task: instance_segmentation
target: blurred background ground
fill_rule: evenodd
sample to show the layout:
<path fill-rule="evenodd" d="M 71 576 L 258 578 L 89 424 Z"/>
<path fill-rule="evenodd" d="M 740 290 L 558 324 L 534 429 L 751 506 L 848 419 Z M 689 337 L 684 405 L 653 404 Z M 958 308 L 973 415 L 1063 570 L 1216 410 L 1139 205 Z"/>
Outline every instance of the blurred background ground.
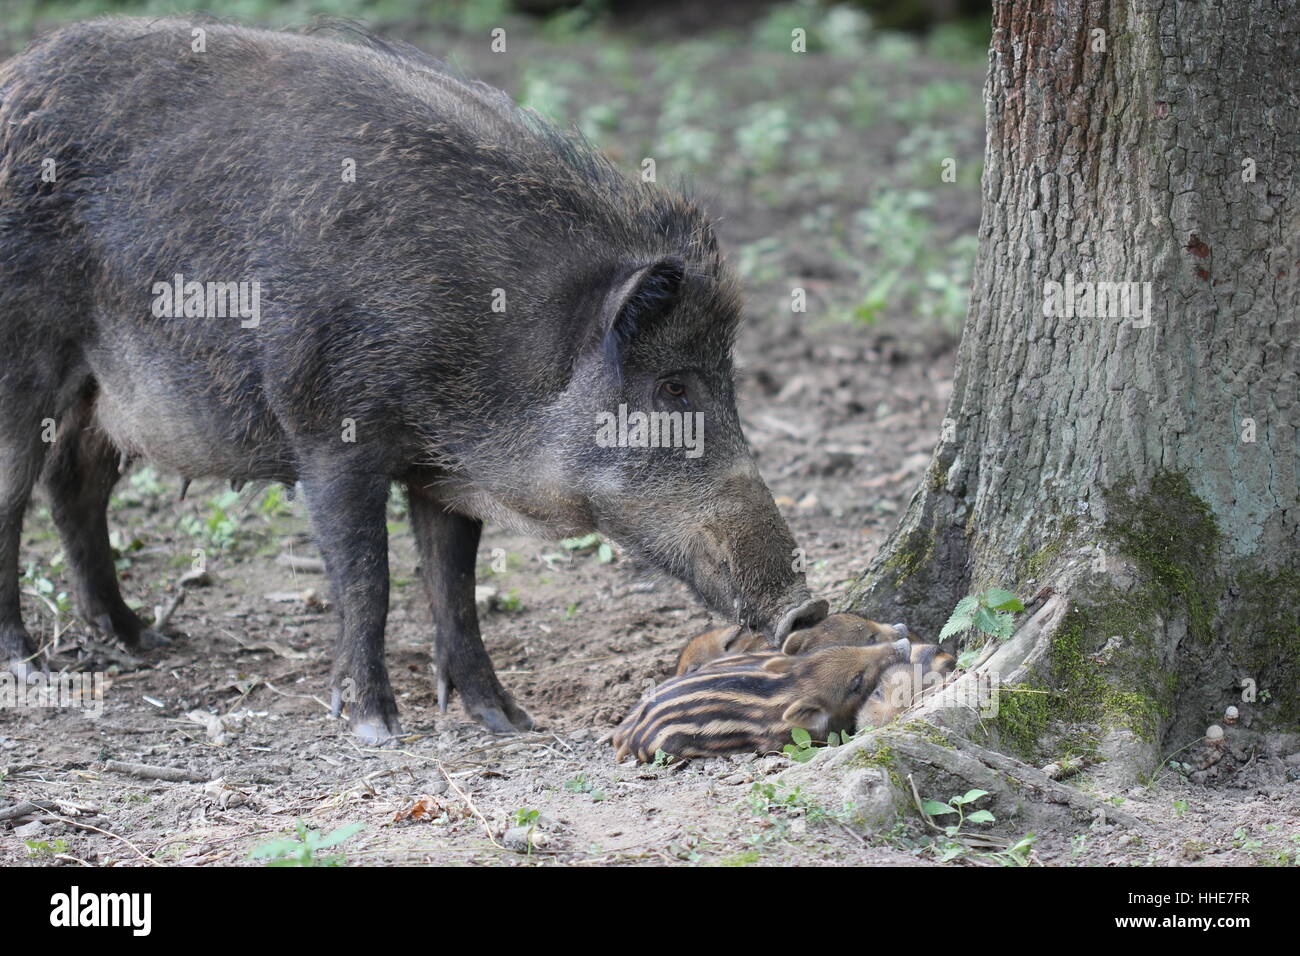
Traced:
<path fill-rule="evenodd" d="M 784 758 L 738 758 L 676 769 L 618 766 L 599 740 L 648 685 L 665 677 L 683 641 L 718 622 L 680 586 L 599 547 L 595 540 L 542 543 L 488 528 L 480 555 L 484 637 L 503 680 L 538 722 L 538 733 L 491 739 L 459 711 L 435 712 L 427 609 L 414 576 L 414 549 L 400 498 L 390 508 L 393 593 L 387 653 L 409 738 L 397 752 L 362 750 L 324 709 L 334 624 L 323 576 L 292 567 L 286 556 L 315 557 L 302 507 L 281 489 L 195 484 L 181 503 L 178 479 L 139 466 L 121 482 L 110 518 L 127 600 L 146 608 L 165 604 L 200 548 L 212 582 L 190 590 L 172 621 L 176 643 L 138 661 L 91 644 L 71 609 L 59 546 L 44 504 L 34 504 L 24 536 L 25 616 L 34 635 L 54 648 L 53 667 L 111 671 L 104 716 L 95 722 L 70 711 L 0 712 L 0 808 L 24 799 L 65 802 L 65 818 L 0 829 L 0 863 L 234 863 L 299 820 L 313 830 L 364 824 L 343 846 L 350 862 L 928 862 L 944 852 L 912 823 L 867 841 L 765 780 Z M 719 221 L 722 240 L 745 281 L 749 313 L 737 354 L 744 371 L 740 413 L 769 485 L 811 562 L 811 585 L 832 599 L 865 568 L 923 474 L 946 405 L 977 240 L 988 12 L 963 20 L 956 4 L 600 3 L 214 0 L 208 11 L 245 24 L 291 26 L 320 15 L 348 17 L 442 57 L 563 124 L 575 124 L 632 175 L 652 156 L 661 181 L 687 183 Z M 1124 844 L 1079 833 L 1039 834 L 1032 860 L 1130 863 L 1269 858 L 1284 844 L 1237 829 L 1270 825 L 1255 809 L 1250 820 L 1214 819 L 1223 837 Z M 5 0 L 0 56 L 62 22 L 105 13 L 174 14 L 175 3 Z M 196 783 L 156 783 L 103 770 L 110 759 L 187 768 Z M 494 845 L 517 822 L 537 824 L 548 843 L 527 856 Z M 1120 798 L 1151 802 L 1156 815 L 1181 798 L 1159 790 Z M 226 740 L 214 740 L 192 712 L 224 718 Z M 490 30 L 507 29 L 507 52 L 489 51 Z M 790 52 L 793 28 L 806 29 L 808 53 Z M 791 312 L 791 289 L 807 290 L 807 312 Z"/>

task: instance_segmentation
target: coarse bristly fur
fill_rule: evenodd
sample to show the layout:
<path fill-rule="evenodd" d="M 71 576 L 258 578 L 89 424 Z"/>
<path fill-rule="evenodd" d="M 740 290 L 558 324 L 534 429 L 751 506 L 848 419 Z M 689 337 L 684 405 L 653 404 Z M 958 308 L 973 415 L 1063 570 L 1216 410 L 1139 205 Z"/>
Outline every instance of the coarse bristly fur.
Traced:
<path fill-rule="evenodd" d="M 832 646 L 865 646 L 881 643 L 888 643 L 905 638 L 915 643 L 917 639 L 904 624 L 886 625 L 849 613 L 836 613 L 808 627 L 801 627 L 791 632 L 780 648 L 787 655 L 804 655 Z M 691 639 L 679 654 L 675 670 L 676 675 L 690 673 L 712 661 L 723 657 L 769 649 L 769 642 L 763 633 L 737 625 L 706 631 Z"/>
<path fill-rule="evenodd" d="M 22 511 L 43 468 L 82 611 L 99 628 L 133 645 L 149 635 L 118 593 L 103 515 L 120 459 L 147 459 L 182 476 L 301 481 L 340 611 L 342 631 L 333 674 L 334 701 L 364 738 L 382 738 L 400 729 L 382 656 L 387 587 L 384 505 L 390 481 L 404 482 L 434 619 L 440 701 L 456 688 L 470 713 L 497 731 L 531 724 L 494 676 L 473 616 L 473 556 L 484 517 L 550 536 L 598 530 L 659 568 L 685 579 L 714 610 L 781 640 L 796 622 L 825 615 L 791 565 L 794 542 L 757 470 L 736 416 L 731 351 L 741 313 L 740 293 L 702 210 L 667 188 L 629 179 L 577 135 L 559 132 L 491 87 L 457 77 L 430 58 L 364 35 L 359 42 L 201 22 L 204 50 L 194 49 L 195 22 L 107 18 L 58 30 L 0 67 L 0 564 L 0 663 L 18 667 L 33 651 L 18 612 L 16 569 Z M 703 454 L 688 459 L 681 448 L 601 447 L 595 416 L 619 409 L 704 414 Z M 258 282 L 261 319 L 156 316 L 154 287 L 179 275 L 198 282 Z M 40 440 L 45 421 L 58 421 L 58 442 Z"/>

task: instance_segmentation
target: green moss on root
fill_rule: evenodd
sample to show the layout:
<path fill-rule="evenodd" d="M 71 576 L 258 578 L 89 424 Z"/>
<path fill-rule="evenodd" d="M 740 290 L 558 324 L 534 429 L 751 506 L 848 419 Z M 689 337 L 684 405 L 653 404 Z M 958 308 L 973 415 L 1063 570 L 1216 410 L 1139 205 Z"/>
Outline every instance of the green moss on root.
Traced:
<path fill-rule="evenodd" d="M 1125 609 L 1114 618 L 1077 607 L 1073 606 L 1051 638 L 1041 685 L 1023 684 L 1001 689 L 994 725 L 1001 741 L 1029 760 L 1057 759 L 1095 750 L 1098 739 L 1114 729 L 1123 727 L 1142 740 L 1154 740 L 1170 713 L 1172 694 L 1154 657 L 1152 638 Z M 1110 667 L 1102 667 L 1097 656 L 1115 633 L 1127 638 Z M 1043 739 L 1056 727 L 1067 728 L 1073 725 L 1096 729 L 1077 729 L 1059 738 L 1049 752 L 1043 748 Z"/>
<path fill-rule="evenodd" d="M 892 554 L 884 563 L 883 567 L 892 572 L 896 583 L 902 583 L 928 561 L 932 555 L 934 544 L 931 535 L 924 529 L 916 528 L 906 535 Z"/>
<path fill-rule="evenodd" d="M 1164 472 L 1152 478 L 1148 493 L 1132 498 L 1120 493 L 1121 483 L 1106 493 L 1109 516 L 1105 528 L 1106 535 L 1144 572 L 1149 586 L 1157 591 L 1152 597 L 1153 611 L 1184 607 L 1190 632 L 1196 640 L 1211 641 L 1220 585 L 1216 578 L 1218 549 L 1222 536 L 1210 506 L 1193 492 L 1186 475 Z"/>
<path fill-rule="evenodd" d="M 1049 689 L 1025 684 L 999 688 L 998 711 L 994 724 L 1000 743 L 1014 751 L 1019 756 L 1031 761 L 1037 761 L 1041 756 L 1041 741 L 1048 729 L 1053 718 L 1055 694 Z"/>
<path fill-rule="evenodd" d="M 1038 550 L 1026 556 L 1023 561 L 1020 576 L 1021 580 L 1036 579 L 1053 564 L 1055 560 L 1070 543 L 1078 528 L 1079 523 L 1076 515 L 1067 515 L 1061 520 L 1059 528 Z"/>
<path fill-rule="evenodd" d="M 1300 647 L 1300 572 L 1289 569 L 1273 571 L 1241 571 L 1234 578 L 1235 594 L 1233 604 L 1234 629 L 1241 632 L 1239 657 L 1259 685 L 1259 690 L 1269 692 L 1267 705 L 1275 708 L 1274 717 L 1283 726 L 1300 732 Z"/>

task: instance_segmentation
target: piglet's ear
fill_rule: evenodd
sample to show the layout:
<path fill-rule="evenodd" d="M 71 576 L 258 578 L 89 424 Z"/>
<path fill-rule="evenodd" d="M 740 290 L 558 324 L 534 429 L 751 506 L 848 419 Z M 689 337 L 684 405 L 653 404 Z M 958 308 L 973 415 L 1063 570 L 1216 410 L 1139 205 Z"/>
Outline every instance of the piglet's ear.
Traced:
<path fill-rule="evenodd" d="M 761 666 L 762 670 L 771 673 L 778 674 L 790 672 L 793 668 L 795 661 L 793 657 L 782 654 L 783 655 L 771 655 Z"/>
<path fill-rule="evenodd" d="M 792 656 L 798 655 L 803 649 L 808 635 L 806 630 L 796 630 L 789 635 L 782 646 L 782 652 L 787 655 Z"/>
<path fill-rule="evenodd" d="M 782 720 L 794 726 L 803 728 L 816 739 L 822 739 L 829 723 L 830 717 L 826 710 L 814 701 L 808 698 L 801 698 L 790 704 L 783 714 Z"/>
<path fill-rule="evenodd" d="M 614 282 L 605 300 L 600 318 L 605 356 L 614 366 L 619 363 L 627 346 L 639 331 L 644 329 L 672 309 L 678 299 L 685 273 L 685 262 L 678 257 L 667 257 L 624 274 Z"/>

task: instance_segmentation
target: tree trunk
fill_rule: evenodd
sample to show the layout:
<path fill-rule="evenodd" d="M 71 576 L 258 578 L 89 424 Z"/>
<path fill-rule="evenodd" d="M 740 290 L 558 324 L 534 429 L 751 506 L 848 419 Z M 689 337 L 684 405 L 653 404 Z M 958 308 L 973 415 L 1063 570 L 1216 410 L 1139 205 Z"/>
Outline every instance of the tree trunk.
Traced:
<path fill-rule="evenodd" d="M 1211 0 L 1158 4 L 1149 0 L 996 0 L 986 96 L 987 133 L 980 249 L 950 407 L 929 471 L 902 521 L 852 595 L 852 608 L 935 635 L 963 595 L 997 585 L 1032 603 L 1015 638 L 986 653 L 981 676 L 1002 681 L 996 716 L 975 717 L 949 694 L 920 706 L 926 728 L 904 725 L 863 739 L 792 774 L 808 782 L 831 765 L 870 769 L 872 753 L 909 753 L 907 770 L 963 778 L 915 756 L 926 734 L 981 755 L 965 761 L 970 782 L 998 751 L 1037 765 L 1073 757 L 1100 761 L 1091 772 L 1102 785 L 1121 786 L 1159 767 L 1166 753 L 1199 741 L 1232 703 L 1242 712 L 1227 736 L 1300 729 L 1300 685 L 1297 319 L 1300 303 L 1300 4 L 1293 0 Z M 1140 283 L 1128 319 L 1083 294 L 1082 283 Z M 896 767 L 870 784 L 897 791 L 902 780 Z"/>

